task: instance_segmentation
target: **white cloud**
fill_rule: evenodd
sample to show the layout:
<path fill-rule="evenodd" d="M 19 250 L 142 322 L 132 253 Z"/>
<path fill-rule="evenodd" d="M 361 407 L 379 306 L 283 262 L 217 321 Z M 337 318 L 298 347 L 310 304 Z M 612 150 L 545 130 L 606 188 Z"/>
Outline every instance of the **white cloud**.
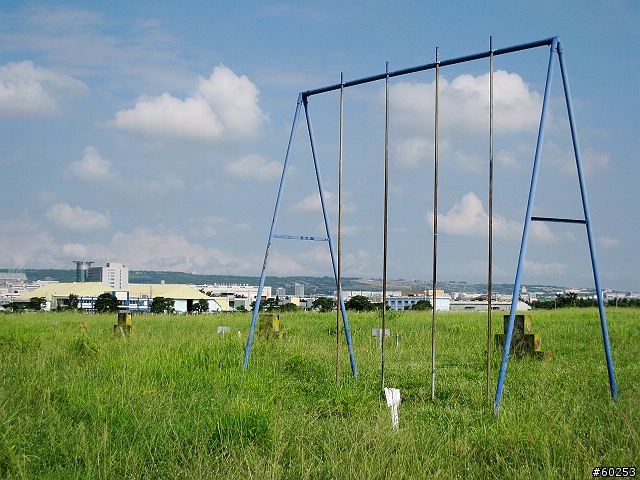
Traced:
<path fill-rule="evenodd" d="M 293 255 L 282 253 L 275 251 L 270 253 L 269 258 L 269 271 L 276 275 L 301 275 L 305 274 L 305 268 L 299 263 L 298 258 L 293 259 Z"/>
<path fill-rule="evenodd" d="M 256 154 L 250 154 L 240 158 L 237 161 L 228 163 L 224 168 L 230 176 L 244 180 L 249 179 L 256 179 L 260 181 L 266 182 L 274 180 L 280 177 L 282 168 L 282 164 L 276 161 L 268 162 L 263 156 Z"/>
<path fill-rule="evenodd" d="M 75 93 L 79 92 L 83 93 L 88 90 L 87 86 L 82 82 L 71 77 L 48 69 L 36 66 L 33 62 L 27 60 L 17 63 L 10 62 L 0 67 L 0 117 L 19 118 L 33 116 L 46 116 L 59 112 L 59 106 L 55 98 L 60 91 Z"/>
<path fill-rule="evenodd" d="M 66 257 L 73 258 L 89 258 L 89 252 L 88 248 L 84 245 L 77 243 L 71 244 L 66 244 L 62 246 L 62 255 Z"/>
<path fill-rule="evenodd" d="M 327 245 L 323 243 L 323 246 L 315 246 L 310 248 L 302 253 L 294 254 L 282 251 L 275 251 L 270 253 L 269 258 L 269 271 L 277 275 L 326 275 L 332 268 L 330 253 Z"/>
<path fill-rule="evenodd" d="M 486 157 L 481 158 L 478 153 L 469 153 L 463 150 L 457 150 L 452 154 L 451 160 L 460 170 L 472 172 L 478 172 L 482 171 L 482 167 L 486 164 Z"/>
<path fill-rule="evenodd" d="M 295 211 L 302 213 L 321 212 L 321 201 L 319 193 L 315 192 L 295 203 L 292 208 Z M 324 194 L 325 204 L 330 211 L 337 210 L 337 198 L 332 192 L 325 191 Z"/>
<path fill-rule="evenodd" d="M 558 276 L 566 273 L 567 268 L 567 264 L 561 263 L 542 263 L 530 261 L 525 260 L 524 265 L 524 270 L 528 276 L 528 274 L 534 275 L 553 276 Z"/>
<path fill-rule="evenodd" d="M 156 179 L 141 179 L 135 178 L 136 189 L 135 192 L 129 192 L 128 195 L 138 195 L 144 198 L 151 196 L 163 196 L 170 192 L 175 192 L 183 190 L 185 187 L 185 181 L 174 173 L 165 173 L 165 174 Z"/>
<path fill-rule="evenodd" d="M 391 87 L 391 122 L 400 137 L 397 147 L 398 161 L 408 167 L 415 166 L 421 159 L 433 154 L 435 91 L 435 81 L 431 83 L 417 83 L 399 82 Z M 449 82 L 442 77 L 439 86 L 439 127 L 440 143 L 453 139 L 466 139 L 476 136 L 489 134 L 489 73 L 475 77 L 471 75 L 462 75 Z M 538 125 L 541 102 L 541 96 L 530 88 L 518 74 L 499 70 L 494 73 L 494 127 L 497 133 L 511 133 L 535 130 Z M 462 162 L 466 169 L 470 168 L 467 162 Z M 457 152 L 458 158 L 463 154 Z"/>
<path fill-rule="evenodd" d="M 561 172 L 565 176 L 571 178 L 577 178 L 577 172 L 575 156 L 573 148 L 565 148 L 570 146 L 570 133 L 567 129 L 566 136 L 562 146 L 553 141 L 545 141 L 545 150 L 543 154 L 541 162 L 546 165 Z M 581 150 L 581 162 L 584 175 L 588 177 L 592 177 L 608 170 L 610 162 L 609 154 L 597 152 L 590 148 Z"/>
<path fill-rule="evenodd" d="M 406 168 L 413 169 L 419 166 L 421 162 L 426 158 L 433 158 L 434 152 L 434 140 L 422 137 L 410 137 L 401 141 L 395 149 L 396 155 L 393 156 L 393 159 L 398 161 L 401 166 Z M 441 144 L 438 148 L 442 148 Z"/>
<path fill-rule="evenodd" d="M 223 234 L 245 233 L 251 231 L 251 224 L 246 222 L 242 223 L 234 223 L 229 219 L 225 217 L 219 217 L 211 215 L 204 218 L 195 218 L 189 220 L 190 226 L 190 234 L 201 235 L 208 237 L 211 237 Z"/>
<path fill-rule="evenodd" d="M 166 93 L 158 97 L 139 99 L 134 108 L 117 112 L 113 123 L 116 127 L 137 133 L 147 138 L 162 140 L 166 138 L 207 143 L 224 143 L 235 142 L 253 137 L 258 131 L 265 117 L 258 104 L 259 90 L 245 75 L 239 77 L 227 67 L 221 65 L 214 68 L 210 78 L 200 78 L 198 87 L 194 95 L 183 100 Z"/>
<path fill-rule="evenodd" d="M 166 174 L 163 179 L 164 185 L 169 189 L 176 191 L 184 189 L 184 182 L 182 179 L 170 174 Z"/>
<path fill-rule="evenodd" d="M 98 264 L 111 261 L 116 261 L 124 263 L 135 269 L 180 271 L 187 272 L 196 270 L 226 274 L 241 274 L 255 270 L 255 266 L 261 264 L 262 257 L 247 252 L 237 255 L 215 248 L 208 248 L 189 242 L 184 236 L 168 231 L 137 228 L 128 233 L 118 232 L 103 244 L 57 243 L 54 237 L 39 225 L 27 219 L 17 222 L 0 218 L 0 264 L 12 268 L 72 268 L 71 260 L 84 259 L 94 261 Z"/>
<path fill-rule="evenodd" d="M 621 245 L 621 241 L 619 239 L 607 236 L 603 236 L 596 239 L 598 245 L 604 248 L 615 248 L 620 246 Z"/>
<path fill-rule="evenodd" d="M 517 169 L 521 166 L 521 162 L 518 158 L 516 152 L 508 150 L 499 150 L 495 155 L 496 163 L 500 165 L 504 168 L 508 170 L 512 170 Z"/>
<path fill-rule="evenodd" d="M 581 152 L 581 156 L 583 171 L 586 176 L 590 176 L 592 177 L 604 171 L 608 170 L 610 162 L 610 158 L 608 154 L 595 152 L 593 149 L 586 149 Z"/>
<path fill-rule="evenodd" d="M 0 264 L 12 267 L 21 268 L 31 265 L 51 265 L 56 255 L 57 249 L 52 237 L 48 233 L 43 231 L 35 224 L 28 220 L 28 218 L 16 221 L 3 218 L 0 222 Z"/>
<path fill-rule="evenodd" d="M 111 246 L 119 255 L 119 260 L 138 269 L 182 271 L 187 272 L 198 270 L 216 271 L 222 273 L 236 273 L 254 269 L 259 260 L 251 255 L 233 255 L 216 248 L 206 248 L 198 244 L 191 243 L 183 236 L 167 231 L 156 232 L 147 228 L 136 228 L 131 234 L 118 232 L 113 236 Z"/>
<path fill-rule="evenodd" d="M 381 266 L 381 257 L 363 249 L 358 249 L 351 252 L 346 252 L 343 256 L 342 261 L 343 267 L 343 271 L 349 272 L 349 275 L 354 275 L 365 277 L 371 274 L 372 271 L 376 271 Z"/>
<path fill-rule="evenodd" d="M 560 238 L 554 234 L 546 223 L 538 222 L 532 222 L 530 228 L 530 232 L 532 237 L 537 240 L 547 243 L 554 242 Z"/>
<path fill-rule="evenodd" d="M 102 213 L 95 211 L 82 209 L 81 207 L 72 207 L 68 204 L 64 203 L 51 206 L 45 216 L 55 224 L 61 230 L 73 233 L 89 233 L 107 228 L 110 224 L 110 217 L 108 212 Z"/>
<path fill-rule="evenodd" d="M 488 213 L 485 211 L 481 201 L 473 192 L 469 192 L 444 215 L 438 214 L 438 230 L 451 235 L 464 236 L 484 236 L 488 235 Z M 503 216 L 493 214 L 493 233 L 497 236 L 507 237 L 515 235 L 521 228 L 520 223 L 515 221 L 507 221 Z M 425 216 L 426 221 L 433 227 L 433 210 Z"/>
<path fill-rule="evenodd" d="M 102 158 L 96 148 L 91 146 L 87 146 L 84 151 L 84 155 L 82 160 L 70 164 L 65 171 L 66 175 L 74 176 L 85 180 L 100 181 L 106 180 L 112 178 L 113 176 L 111 172 L 112 164 L 107 160 Z"/>
<path fill-rule="evenodd" d="M 488 134 L 489 110 L 489 73 L 476 77 L 469 75 L 462 75 L 449 82 L 441 77 L 439 88 L 439 128 L 447 135 L 458 135 L 467 137 L 472 134 Z M 499 70 L 494 73 L 494 128 L 499 131 L 516 131 L 537 129 L 542 97 L 530 88 L 518 74 Z M 415 83 L 399 82 L 391 88 L 392 110 L 395 119 L 403 130 L 410 134 L 427 134 L 432 138 L 434 125 L 435 81 L 431 83 Z"/>
<path fill-rule="evenodd" d="M 463 196 L 462 200 L 451 208 L 446 215 L 439 215 L 438 220 L 439 229 L 444 232 L 453 235 L 469 235 L 474 236 L 487 234 L 488 228 L 488 215 L 484 210 L 481 200 L 472 192 Z M 434 218 L 432 213 L 429 218 Z"/>
<path fill-rule="evenodd" d="M 291 208 L 294 211 L 300 213 L 322 213 L 320 194 L 316 191 L 294 204 Z M 324 190 L 324 195 L 325 205 L 329 214 L 337 216 L 338 212 L 338 196 L 332 192 Z M 342 208 L 343 214 L 352 213 L 356 212 L 358 208 L 354 202 L 350 200 L 351 196 L 349 191 L 343 192 Z M 317 227 L 324 231 L 324 223 L 323 223 Z"/>

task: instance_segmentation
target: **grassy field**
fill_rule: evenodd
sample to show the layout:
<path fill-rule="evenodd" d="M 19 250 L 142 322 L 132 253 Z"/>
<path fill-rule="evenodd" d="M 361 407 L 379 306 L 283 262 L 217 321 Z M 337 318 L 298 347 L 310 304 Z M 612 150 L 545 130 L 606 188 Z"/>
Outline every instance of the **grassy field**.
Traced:
<path fill-rule="evenodd" d="M 386 348 L 386 386 L 400 388 L 403 402 L 399 409 L 400 430 L 392 431 L 390 414 L 380 387 L 380 350 L 370 329 L 380 327 L 379 313 L 349 315 L 359 379 L 352 380 L 346 346 L 340 351 L 341 383 L 335 382 L 335 314 L 303 313 L 282 314 L 280 320 L 285 340 L 256 337 L 247 371 L 241 365 L 251 315 L 133 316 L 134 334 L 125 340 L 112 334 L 116 315 L 85 315 L 77 313 L 44 313 L 0 316 L 0 477 L 9 479 L 218 478 L 294 479 L 517 478 L 590 478 L 593 467 L 640 467 L 640 313 L 633 309 L 608 309 L 607 315 L 620 402 L 611 401 L 597 309 L 533 311 L 533 330 L 541 335 L 543 348 L 552 352 L 552 360 L 512 359 L 509 364 L 500 414 L 496 419 L 486 400 L 486 313 L 444 313 L 438 315 L 436 400 L 431 401 L 431 313 L 391 312 L 386 321 L 393 335 Z M 500 359 L 494 349 L 492 386 L 494 391 Z M 502 315 L 494 315 L 494 334 L 502 331 Z M 223 337 L 215 332 L 220 324 L 230 326 L 232 332 Z M 396 348 L 394 333 L 402 333 L 402 340 Z"/>

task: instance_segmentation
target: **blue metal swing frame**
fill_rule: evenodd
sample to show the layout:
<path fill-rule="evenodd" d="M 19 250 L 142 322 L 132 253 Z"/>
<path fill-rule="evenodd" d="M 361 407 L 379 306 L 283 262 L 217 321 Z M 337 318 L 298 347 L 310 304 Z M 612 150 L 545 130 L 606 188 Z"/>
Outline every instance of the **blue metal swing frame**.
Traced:
<path fill-rule="evenodd" d="M 432 63 L 391 72 L 387 69 L 385 73 L 341 83 L 299 93 L 280 183 L 266 249 L 260 280 L 244 357 L 244 369 L 248 365 L 264 283 L 270 250 L 274 238 L 284 238 L 305 240 L 328 241 L 336 283 L 338 284 L 338 275 L 336 259 L 330 228 L 308 106 L 309 97 L 320 94 L 389 78 L 490 57 L 526 50 L 543 46 L 551 46 L 540 122 L 521 244 L 503 353 L 494 403 L 494 414 L 498 414 L 504 386 L 518 298 L 531 221 L 571 223 L 583 224 L 586 228 L 599 312 L 609 379 L 611 396 L 616 402 L 618 397 L 611 354 L 607 324 L 596 258 L 594 242 L 583 174 L 581 158 L 568 80 L 562 47 L 557 36 L 547 39 L 500 49 L 495 49 L 471 55 Z M 542 146 L 544 137 L 545 123 L 553 73 L 553 57 L 557 54 L 559 60 L 577 170 L 584 216 L 583 220 L 532 216 Z M 305 115 L 327 236 L 326 238 L 296 236 L 276 235 L 275 230 L 293 143 L 302 106 L 304 106 Z M 353 377 L 357 379 L 357 371 L 347 316 L 341 290 L 338 295 L 349 352 Z"/>

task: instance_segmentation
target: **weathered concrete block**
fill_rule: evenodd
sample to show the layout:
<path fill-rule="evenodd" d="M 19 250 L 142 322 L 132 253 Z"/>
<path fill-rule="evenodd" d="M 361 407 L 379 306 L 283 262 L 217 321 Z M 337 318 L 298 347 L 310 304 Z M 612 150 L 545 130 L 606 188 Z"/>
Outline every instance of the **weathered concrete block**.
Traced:
<path fill-rule="evenodd" d="M 540 335 L 532 333 L 532 322 L 531 315 L 516 315 L 514 319 L 514 325 L 510 348 L 510 354 L 518 358 L 522 358 L 528 356 L 540 359 L 547 359 L 551 358 L 551 353 L 542 351 Z M 508 327 L 509 315 L 503 316 L 504 324 L 504 333 L 495 335 L 494 339 L 497 348 L 503 348 L 505 341 Z"/>
<path fill-rule="evenodd" d="M 532 319 L 531 315 L 515 315 L 514 324 L 513 335 L 520 335 L 529 334 L 533 333 L 532 328 Z M 509 315 L 504 315 L 503 318 L 504 330 L 502 331 L 506 334 L 508 326 L 509 319 Z"/>
<path fill-rule="evenodd" d="M 114 335 L 123 337 L 131 335 L 132 331 L 131 318 L 131 312 L 125 311 L 127 312 L 119 311 L 118 314 L 118 324 L 114 326 Z"/>
<path fill-rule="evenodd" d="M 275 318 L 273 314 L 260 314 L 259 317 L 259 329 L 258 334 L 265 337 L 269 338 L 273 337 L 280 338 L 284 338 L 286 332 L 280 332 L 279 316 L 275 316 Z"/>

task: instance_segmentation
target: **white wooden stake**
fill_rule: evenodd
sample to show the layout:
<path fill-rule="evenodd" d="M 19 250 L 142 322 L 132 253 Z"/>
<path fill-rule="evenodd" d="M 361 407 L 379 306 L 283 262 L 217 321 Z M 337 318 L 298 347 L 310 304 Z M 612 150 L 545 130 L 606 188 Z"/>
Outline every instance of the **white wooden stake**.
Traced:
<path fill-rule="evenodd" d="M 386 388 L 384 389 L 388 407 L 391 409 L 392 422 L 392 426 L 393 430 L 398 430 L 399 428 L 398 407 L 401 402 L 400 390 L 396 388 Z"/>

